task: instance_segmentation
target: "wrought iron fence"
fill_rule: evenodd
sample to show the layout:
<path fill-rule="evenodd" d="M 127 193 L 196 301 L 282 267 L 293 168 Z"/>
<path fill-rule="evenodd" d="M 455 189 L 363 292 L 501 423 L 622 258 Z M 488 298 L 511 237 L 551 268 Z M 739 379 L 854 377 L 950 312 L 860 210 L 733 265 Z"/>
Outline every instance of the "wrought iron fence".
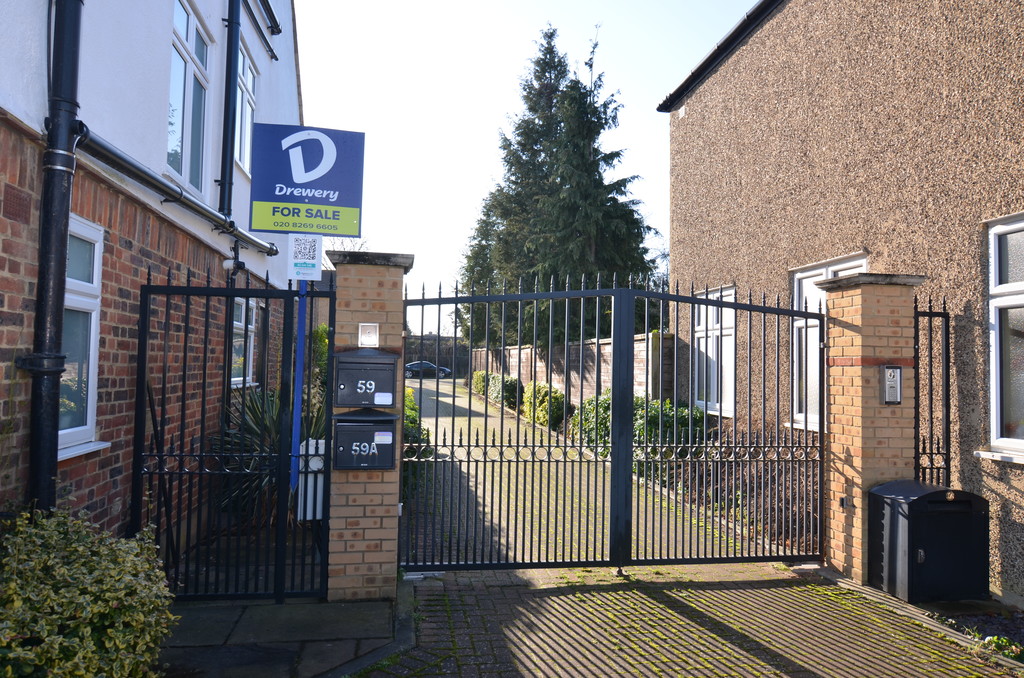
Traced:
<path fill-rule="evenodd" d="M 915 475 L 921 481 L 946 486 L 950 481 L 950 317 L 944 299 L 940 310 L 935 308 L 930 297 L 926 308 L 920 308 L 919 300 L 915 297 L 915 330 L 914 339 L 915 361 Z"/>
<path fill-rule="evenodd" d="M 403 463 L 402 566 L 407 569 L 462 568 L 811 558 L 820 556 L 823 439 L 816 429 L 824 419 L 824 313 L 736 299 L 735 290 L 673 291 L 643 287 L 567 286 L 515 293 L 504 290 L 407 299 L 408 325 L 418 337 L 431 325 L 473 347 L 459 373 L 471 375 L 465 379 L 438 375 L 407 380 L 422 416 Z M 453 363 L 457 356 L 409 354 L 406 359 Z"/>
<path fill-rule="evenodd" d="M 153 525 L 172 590 L 181 597 L 276 597 L 323 594 L 327 582 L 323 550 L 326 543 L 328 478 L 324 456 L 331 440 L 325 417 L 331 408 L 331 376 L 325 366 L 334 312 L 334 289 L 282 290 L 241 286 L 192 285 L 191 275 L 184 286 L 146 284 L 141 289 L 135 425 L 132 521 L 134 530 Z"/>

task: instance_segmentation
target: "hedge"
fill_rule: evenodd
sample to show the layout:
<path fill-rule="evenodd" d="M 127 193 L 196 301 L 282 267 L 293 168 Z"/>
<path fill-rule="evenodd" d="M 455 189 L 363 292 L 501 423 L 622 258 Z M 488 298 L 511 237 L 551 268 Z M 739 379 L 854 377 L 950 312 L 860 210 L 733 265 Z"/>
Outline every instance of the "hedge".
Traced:
<path fill-rule="evenodd" d="M 523 392 L 521 410 L 524 416 L 539 424 L 553 428 L 557 428 L 562 425 L 565 413 L 565 396 L 560 390 L 543 382 L 529 382 Z"/>

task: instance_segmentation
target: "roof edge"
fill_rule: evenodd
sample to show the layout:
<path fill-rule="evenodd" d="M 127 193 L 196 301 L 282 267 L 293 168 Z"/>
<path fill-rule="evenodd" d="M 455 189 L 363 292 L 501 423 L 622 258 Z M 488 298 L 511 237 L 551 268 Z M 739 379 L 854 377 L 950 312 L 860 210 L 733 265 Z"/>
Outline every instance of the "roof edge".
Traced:
<path fill-rule="evenodd" d="M 787 0 L 760 0 L 730 32 L 701 62 L 684 80 L 656 109 L 660 112 L 669 112 L 675 108 L 679 101 L 703 82 L 713 70 L 728 58 L 749 35 L 756 31 L 779 6 Z"/>

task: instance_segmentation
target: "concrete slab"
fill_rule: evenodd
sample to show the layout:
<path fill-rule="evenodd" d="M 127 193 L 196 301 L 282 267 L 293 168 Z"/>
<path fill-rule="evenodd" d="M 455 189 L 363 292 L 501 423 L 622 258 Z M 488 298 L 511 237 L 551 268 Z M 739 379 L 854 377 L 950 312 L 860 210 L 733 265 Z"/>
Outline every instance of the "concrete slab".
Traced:
<path fill-rule="evenodd" d="M 325 641 L 308 642 L 304 644 L 300 660 L 295 672 L 296 678 L 310 678 L 314 676 L 319 676 L 330 670 L 354 660 L 357 656 L 358 640 L 333 640 Z"/>
<path fill-rule="evenodd" d="M 276 606 L 251 606 L 246 608 L 227 641 L 231 645 L 256 643 L 374 638 L 391 638 L 393 633 L 392 603 L 388 602 L 322 603 L 313 603 Z"/>
<path fill-rule="evenodd" d="M 240 606 L 207 606 L 175 606 L 173 611 L 180 619 L 170 639 L 165 643 L 165 647 L 192 647 L 221 645 L 225 643 L 241 615 L 244 608 Z"/>
<path fill-rule="evenodd" d="M 166 664 L 164 678 L 279 678 L 291 675 L 292 669 L 297 662 L 301 646 L 298 642 L 260 645 L 178 648 L 167 648 L 161 655 L 161 663 Z"/>

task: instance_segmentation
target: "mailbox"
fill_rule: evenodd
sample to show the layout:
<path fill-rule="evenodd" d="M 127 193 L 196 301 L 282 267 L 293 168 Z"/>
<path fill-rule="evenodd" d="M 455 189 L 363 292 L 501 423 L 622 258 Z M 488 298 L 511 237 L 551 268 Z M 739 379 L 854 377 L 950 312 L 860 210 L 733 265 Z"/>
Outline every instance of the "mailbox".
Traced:
<path fill-rule="evenodd" d="M 396 407 L 399 399 L 396 395 L 396 374 L 398 359 L 397 355 L 369 348 L 364 348 L 335 354 L 335 388 L 334 407 Z"/>
<path fill-rule="evenodd" d="M 370 469 L 387 470 L 395 468 L 397 437 L 396 430 L 398 415 L 367 408 L 337 415 L 333 417 L 334 432 L 333 469 L 338 470 L 366 470 Z"/>

